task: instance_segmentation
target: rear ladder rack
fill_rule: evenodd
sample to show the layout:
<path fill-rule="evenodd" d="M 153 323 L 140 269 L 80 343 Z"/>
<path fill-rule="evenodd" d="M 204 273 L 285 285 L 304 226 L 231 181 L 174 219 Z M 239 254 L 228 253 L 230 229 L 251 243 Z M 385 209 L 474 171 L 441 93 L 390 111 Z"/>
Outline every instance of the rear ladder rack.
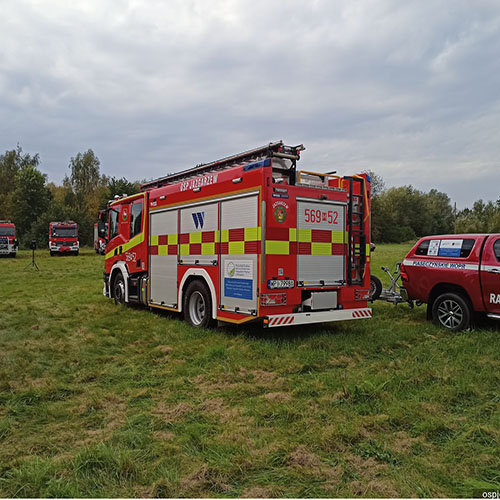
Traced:
<path fill-rule="evenodd" d="M 364 216 L 366 207 L 365 190 L 365 180 L 361 177 L 345 177 L 349 182 L 348 221 L 348 256 L 347 283 L 350 285 L 362 285 L 366 263 L 366 236 L 364 228 Z M 354 194 L 354 187 L 355 183 L 359 183 L 359 194 Z"/>

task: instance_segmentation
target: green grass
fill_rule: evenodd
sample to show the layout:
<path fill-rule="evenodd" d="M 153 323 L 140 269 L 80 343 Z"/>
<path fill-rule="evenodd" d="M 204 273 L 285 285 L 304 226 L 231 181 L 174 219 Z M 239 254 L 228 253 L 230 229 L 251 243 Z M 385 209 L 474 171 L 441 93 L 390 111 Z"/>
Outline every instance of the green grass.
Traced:
<path fill-rule="evenodd" d="M 0 317 L 0 497 L 90 497 L 181 496 L 224 497 L 249 496 L 320 497 L 344 496 L 471 496 L 475 488 L 500 488 L 500 373 L 499 366 L 500 338 L 497 324 L 457 334 L 441 330 L 426 321 L 425 309 L 375 303 L 374 319 L 267 331 L 248 326 L 205 330 L 193 329 L 173 315 L 158 314 L 137 308 L 117 307 L 102 296 L 103 258 L 84 250 L 79 257 L 48 257 L 48 251 L 36 252 L 40 272 L 23 270 L 32 254 L 22 251 L 17 259 L 0 259 L 2 274 Z M 408 245 L 379 245 L 373 256 L 373 270 L 383 279 L 380 265 L 392 265 L 405 256 Z"/>

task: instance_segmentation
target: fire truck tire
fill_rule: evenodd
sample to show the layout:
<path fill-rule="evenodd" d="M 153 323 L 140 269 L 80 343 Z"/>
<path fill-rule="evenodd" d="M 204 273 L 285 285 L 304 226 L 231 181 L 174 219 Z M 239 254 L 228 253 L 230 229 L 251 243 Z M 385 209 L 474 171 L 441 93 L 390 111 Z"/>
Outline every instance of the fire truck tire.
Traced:
<path fill-rule="evenodd" d="M 373 301 L 377 300 L 379 298 L 382 291 L 382 283 L 380 279 L 376 276 L 372 275 L 370 277 L 370 300 Z"/>
<path fill-rule="evenodd" d="M 50 255 L 52 258 L 55 254 L 53 251 L 50 251 Z"/>
<path fill-rule="evenodd" d="M 434 323 L 439 326 L 454 331 L 459 331 L 467 328 L 470 326 L 472 315 L 472 309 L 470 304 L 467 299 L 460 295 L 455 293 L 444 293 L 436 298 L 432 307 L 432 315 Z"/>
<path fill-rule="evenodd" d="M 114 301 L 117 305 L 125 303 L 125 282 L 122 273 L 118 272 L 113 280 L 112 292 Z"/>
<path fill-rule="evenodd" d="M 199 280 L 195 280 L 189 284 L 184 295 L 184 301 L 183 308 L 185 320 L 193 326 L 205 328 L 210 326 L 213 322 L 211 315 L 212 308 L 212 304 L 210 292 L 205 284 Z"/>

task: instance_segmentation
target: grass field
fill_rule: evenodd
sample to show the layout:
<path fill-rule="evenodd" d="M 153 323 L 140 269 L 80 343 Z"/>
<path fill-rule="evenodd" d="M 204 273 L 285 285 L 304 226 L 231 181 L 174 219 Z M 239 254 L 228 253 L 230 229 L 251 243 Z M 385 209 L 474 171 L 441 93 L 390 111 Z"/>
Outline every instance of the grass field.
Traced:
<path fill-rule="evenodd" d="M 425 309 L 375 303 L 374 319 L 267 331 L 246 327 L 197 330 L 172 315 L 157 314 L 136 308 L 118 307 L 102 296 L 103 258 L 85 249 L 79 257 L 48 257 L 48 250 L 36 252 L 40 272 L 22 270 L 31 260 L 30 252 L 21 252 L 17 259 L 1 259 L 0 352 L 0 496 L 128 497 L 141 496 L 281 496 L 290 497 L 375 496 L 471 496 L 475 488 L 500 488 L 500 325 L 487 323 L 481 329 L 454 334 L 438 329 L 426 320 Z M 379 245 L 373 257 L 375 270 L 402 259 L 408 246 Z"/>

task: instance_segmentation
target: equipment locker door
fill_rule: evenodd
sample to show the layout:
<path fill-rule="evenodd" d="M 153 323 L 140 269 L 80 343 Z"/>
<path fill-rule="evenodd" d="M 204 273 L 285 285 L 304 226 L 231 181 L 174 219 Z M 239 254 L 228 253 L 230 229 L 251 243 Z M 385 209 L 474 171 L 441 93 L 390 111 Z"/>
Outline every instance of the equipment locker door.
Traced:
<path fill-rule="evenodd" d="M 211 266 L 217 264 L 218 258 L 215 248 L 217 240 L 218 222 L 218 202 L 212 202 L 203 204 L 196 204 L 180 210 L 179 251 L 179 258 L 180 264 L 186 265 L 190 264 Z"/>
<path fill-rule="evenodd" d="M 150 238 L 149 242 L 150 264 L 150 302 L 154 304 L 173 307 L 177 307 L 177 287 L 178 237 L 177 233 L 178 223 L 178 210 L 169 210 L 171 211 L 152 212 L 150 218 Z"/>
<path fill-rule="evenodd" d="M 227 310 L 236 310 L 240 312 L 252 313 L 257 311 L 257 275 L 258 267 L 257 252 L 260 241 L 258 222 L 258 195 L 251 195 L 221 202 L 221 233 L 220 298 L 220 305 Z"/>
<path fill-rule="evenodd" d="M 481 268 L 481 281 L 485 306 L 487 313 L 500 314 L 500 235 L 491 235 L 486 242 L 483 253 Z"/>
<path fill-rule="evenodd" d="M 346 244 L 345 237 L 345 216 L 346 206 L 337 202 L 329 202 L 322 200 L 297 200 L 297 279 L 298 285 L 307 286 L 316 286 L 337 285 L 345 283 Z"/>

